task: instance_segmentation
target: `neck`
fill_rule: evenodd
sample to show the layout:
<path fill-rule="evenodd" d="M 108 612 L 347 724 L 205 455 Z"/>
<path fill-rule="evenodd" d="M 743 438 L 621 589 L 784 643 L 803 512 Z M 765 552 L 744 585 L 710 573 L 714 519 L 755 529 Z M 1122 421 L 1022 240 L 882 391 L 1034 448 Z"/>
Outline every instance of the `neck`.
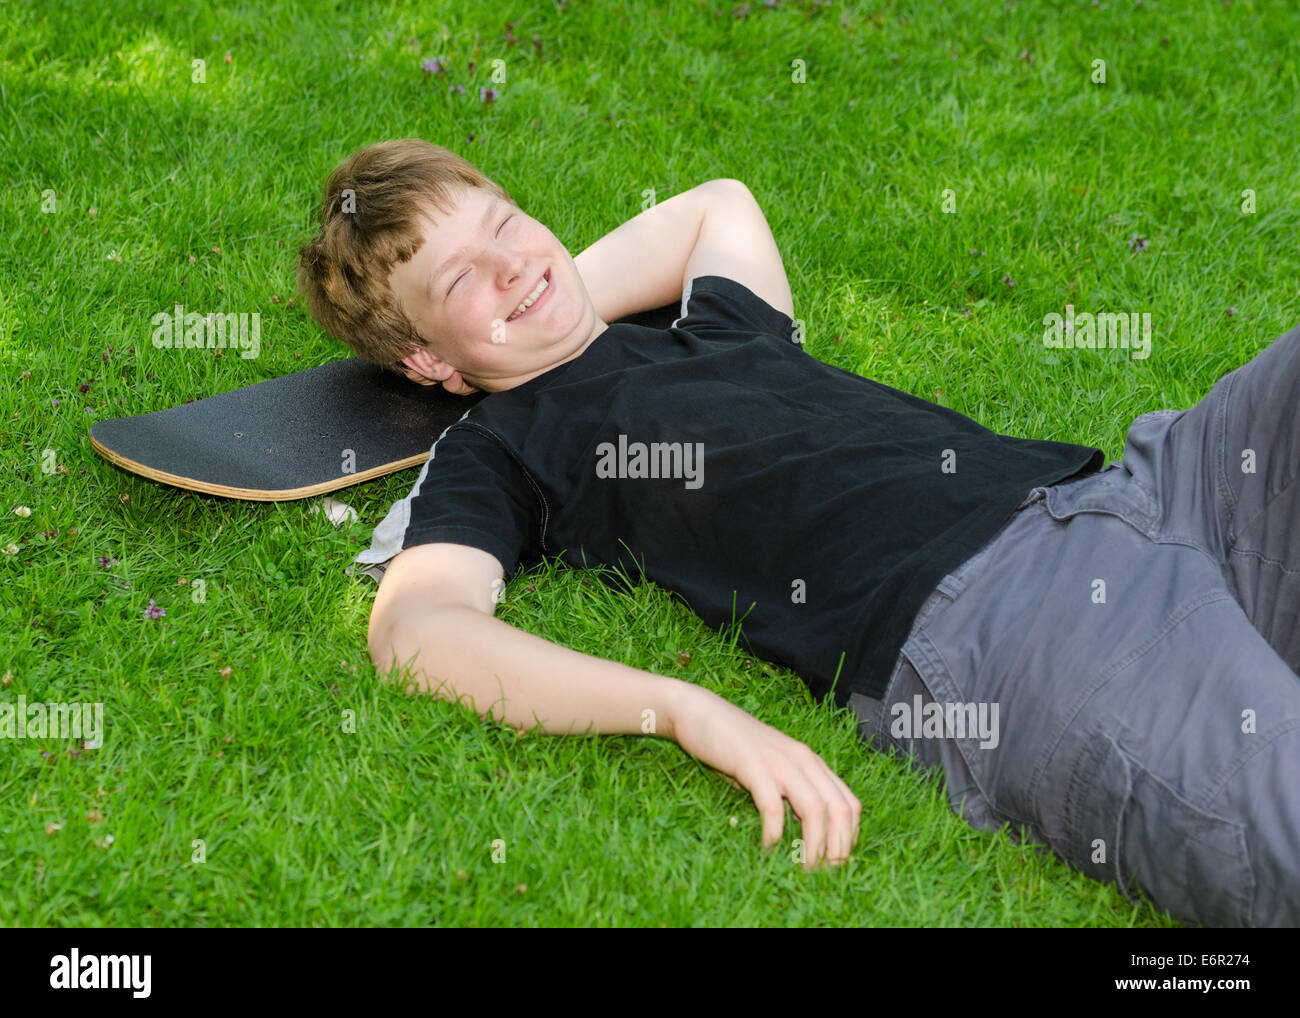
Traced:
<path fill-rule="evenodd" d="M 477 389 L 490 393 L 509 390 L 575 359 L 582 355 L 587 349 L 610 326 L 597 316 L 590 334 L 573 352 L 559 360 L 532 372 L 507 378 L 481 379 L 462 373 L 462 377 Z"/>

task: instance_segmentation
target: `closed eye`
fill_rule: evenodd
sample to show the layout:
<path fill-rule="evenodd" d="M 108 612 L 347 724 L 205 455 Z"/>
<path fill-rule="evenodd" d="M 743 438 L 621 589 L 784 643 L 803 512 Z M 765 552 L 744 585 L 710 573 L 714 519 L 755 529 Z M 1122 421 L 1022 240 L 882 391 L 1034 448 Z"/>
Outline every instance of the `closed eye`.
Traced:
<path fill-rule="evenodd" d="M 448 296 L 453 288 L 467 275 L 469 270 L 456 278 L 448 288 L 447 292 Z M 498 237 L 507 222 L 514 218 L 513 214 L 506 217 L 498 227 L 496 234 Z"/>

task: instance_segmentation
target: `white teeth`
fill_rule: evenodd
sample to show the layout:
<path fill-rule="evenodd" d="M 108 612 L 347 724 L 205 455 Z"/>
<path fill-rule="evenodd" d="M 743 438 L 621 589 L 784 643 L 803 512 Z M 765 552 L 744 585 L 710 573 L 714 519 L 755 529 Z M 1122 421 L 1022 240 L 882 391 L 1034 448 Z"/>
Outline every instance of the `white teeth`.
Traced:
<path fill-rule="evenodd" d="M 523 314 L 540 296 L 550 285 L 544 276 L 535 291 L 519 305 L 517 309 L 505 321 L 511 321 Z"/>

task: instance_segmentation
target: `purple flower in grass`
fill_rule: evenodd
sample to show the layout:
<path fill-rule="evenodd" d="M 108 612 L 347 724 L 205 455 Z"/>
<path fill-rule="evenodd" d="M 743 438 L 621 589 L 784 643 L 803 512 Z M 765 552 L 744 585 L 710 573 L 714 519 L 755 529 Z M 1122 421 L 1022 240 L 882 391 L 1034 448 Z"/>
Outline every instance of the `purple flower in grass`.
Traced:
<path fill-rule="evenodd" d="M 165 609 L 156 605 L 154 599 L 150 598 L 149 603 L 149 607 L 146 609 L 144 617 L 147 619 L 157 619 L 165 616 Z"/>

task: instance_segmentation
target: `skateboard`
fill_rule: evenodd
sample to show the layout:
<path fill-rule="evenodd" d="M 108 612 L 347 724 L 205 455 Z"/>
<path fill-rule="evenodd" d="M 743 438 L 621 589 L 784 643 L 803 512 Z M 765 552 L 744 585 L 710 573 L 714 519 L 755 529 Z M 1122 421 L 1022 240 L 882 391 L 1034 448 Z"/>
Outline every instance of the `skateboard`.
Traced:
<path fill-rule="evenodd" d="M 351 357 L 160 411 L 96 422 L 90 429 L 91 444 L 98 453 L 125 470 L 181 489 L 251 501 L 285 501 L 319 496 L 423 463 L 440 434 L 488 394 L 457 395 L 410 381 L 358 357 Z M 666 330 L 680 315 L 679 303 L 621 318 L 616 322 Z"/>

